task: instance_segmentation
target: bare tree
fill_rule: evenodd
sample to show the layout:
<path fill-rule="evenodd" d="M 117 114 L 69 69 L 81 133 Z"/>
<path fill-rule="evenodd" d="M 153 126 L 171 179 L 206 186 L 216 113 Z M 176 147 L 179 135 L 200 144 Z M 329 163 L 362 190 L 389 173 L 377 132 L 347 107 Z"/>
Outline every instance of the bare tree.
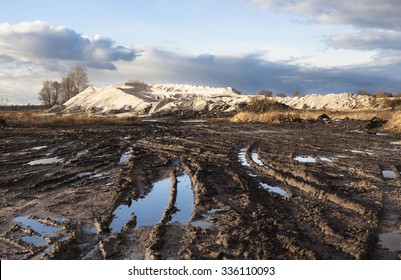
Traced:
<path fill-rule="evenodd" d="M 302 97 L 302 93 L 298 90 L 297 90 L 293 93 L 293 97 Z"/>
<path fill-rule="evenodd" d="M 261 95 L 267 97 L 272 97 L 273 95 L 273 93 L 271 91 L 267 90 L 261 90 L 258 95 Z"/>
<path fill-rule="evenodd" d="M 79 66 L 70 69 L 68 73 L 67 77 L 63 78 L 61 83 L 62 91 L 62 96 L 60 102 L 63 103 L 67 101 L 82 91 L 87 87 L 89 83 L 88 78 L 87 71 L 83 68 Z"/>
<path fill-rule="evenodd" d="M 68 73 L 67 78 L 71 79 L 72 83 L 73 83 L 73 87 L 76 93 L 76 94 L 86 89 L 89 83 L 88 77 L 86 69 L 85 69 L 80 66 L 76 66 L 76 67 L 70 69 Z"/>
<path fill-rule="evenodd" d="M 43 86 L 39 93 L 39 99 L 42 103 L 44 105 L 48 107 L 51 107 L 52 105 L 52 93 L 51 86 L 52 82 L 50 81 L 44 81 L 43 84 Z"/>

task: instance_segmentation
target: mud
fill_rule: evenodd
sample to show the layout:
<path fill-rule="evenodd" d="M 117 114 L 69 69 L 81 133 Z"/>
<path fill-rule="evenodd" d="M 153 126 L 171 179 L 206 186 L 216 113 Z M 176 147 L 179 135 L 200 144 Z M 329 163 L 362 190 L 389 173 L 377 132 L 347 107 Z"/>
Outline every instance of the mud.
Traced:
<path fill-rule="evenodd" d="M 364 122 L 271 125 L 253 124 L 236 124 L 212 121 L 202 122 L 182 122 L 165 119 L 125 126 L 22 128 L 5 127 L 0 131 L 0 259 L 399 259 L 401 252 L 400 243 L 401 223 L 401 146 L 390 144 L 400 141 L 401 135 L 385 134 L 369 129 Z M 161 181 L 165 183 L 162 194 L 157 184 Z"/>

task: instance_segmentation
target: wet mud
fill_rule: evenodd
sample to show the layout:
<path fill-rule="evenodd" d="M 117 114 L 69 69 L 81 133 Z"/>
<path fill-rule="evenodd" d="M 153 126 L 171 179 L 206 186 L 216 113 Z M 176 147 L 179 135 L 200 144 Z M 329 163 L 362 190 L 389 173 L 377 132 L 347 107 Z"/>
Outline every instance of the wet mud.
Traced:
<path fill-rule="evenodd" d="M 401 146 L 397 144 L 401 136 L 367 129 L 365 122 L 352 122 L 336 124 L 284 124 L 280 125 L 240 124 L 213 121 L 183 122 L 166 119 L 124 126 L 41 128 L 19 128 L 7 127 L 0 130 L 0 259 L 399 259 L 401 255 Z"/>

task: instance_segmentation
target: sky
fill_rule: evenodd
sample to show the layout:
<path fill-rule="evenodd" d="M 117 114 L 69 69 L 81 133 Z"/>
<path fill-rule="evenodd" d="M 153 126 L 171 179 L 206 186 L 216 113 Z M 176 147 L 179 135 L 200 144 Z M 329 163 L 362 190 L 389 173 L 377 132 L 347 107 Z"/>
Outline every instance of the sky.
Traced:
<path fill-rule="evenodd" d="M 266 0 L 99 0 L 61 1 L 39 0 L 12 0 L 1 4 L 0 15 L 0 103 L 15 104 L 39 104 L 38 95 L 44 80 L 60 80 L 67 73 L 69 68 L 79 65 L 87 69 L 91 85 L 101 86 L 136 80 L 152 83 L 180 83 L 221 87 L 233 87 L 246 94 L 255 94 L 262 90 L 291 95 L 295 91 L 300 91 L 304 94 L 355 92 L 360 89 L 370 92 L 386 91 L 396 93 L 401 92 L 401 77 L 398 73 L 401 67 L 401 0 L 361 0 L 357 1 L 293 0 L 288 1 Z"/>

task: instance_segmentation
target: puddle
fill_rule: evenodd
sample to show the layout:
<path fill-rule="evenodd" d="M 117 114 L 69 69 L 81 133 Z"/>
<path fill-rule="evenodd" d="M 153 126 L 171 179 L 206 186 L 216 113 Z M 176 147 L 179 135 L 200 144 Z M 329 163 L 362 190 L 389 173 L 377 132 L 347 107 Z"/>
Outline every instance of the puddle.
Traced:
<path fill-rule="evenodd" d="M 396 251 L 401 251 L 401 232 L 397 231 L 393 232 L 382 234 L 379 235 L 380 244 L 384 247 L 391 251 L 395 252 Z"/>
<path fill-rule="evenodd" d="M 89 149 L 85 149 L 78 151 L 76 156 L 78 156 L 78 157 L 83 155 L 89 152 Z"/>
<path fill-rule="evenodd" d="M 195 119 L 191 119 L 189 120 L 182 120 L 179 122 L 186 123 L 204 123 L 208 121 L 206 120 L 202 120 L 198 119 L 200 120 Z"/>
<path fill-rule="evenodd" d="M 33 219 L 29 218 L 25 216 L 21 216 L 23 217 L 18 217 L 14 219 L 14 221 L 22 224 L 21 227 L 27 229 L 31 229 L 37 233 L 43 236 L 52 237 L 56 235 L 61 229 L 57 227 L 49 226 L 41 223 Z M 22 236 L 20 239 L 27 243 L 33 244 L 35 246 L 44 246 L 48 244 L 48 242 L 42 237 L 34 235 L 30 236 Z"/>
<path fill-rule="evenodd" d="M 316 159 L 310 156 L 298 156 L 293 159 L 301 163 L 316 163 Z"/>
<path fill-rule="evenodd" d="M 250 167 L 250 165 L 247 161 L 245 157 L 246 151 L 247 149 L 246 148 L 242 148 L 239 153 L 238 156 L 239 161 L 242 165 L 246 167 Z"/>
<path fill-rule="evenodd" d="M 387 136 L 390 134 L 386 133 L 376 133 L 377 136 Z"/>
<path fill-rule="evenodd" d="M 396 179 L 397 177 L 396 173 L 394 171 L 388 170 L 384 170 L 383 169 L 382 174 L 385 179 Z"/>
<path fill-rule="evenodd" d="M 26 217 L 22 216 L 14 219 L 15 222 L 21 223 L 23 228 L 30 228 L 39 234 L 51 237 L 56 235 L 57 232 L 60 231 L 60 228 L 46 225 L 39 222 L 33 219 Z"/>
<path fill-rule="evenodd" d="M 267 166 L 261 161 L 257 152 L 253 151 L 251 154 L 251 157 L 254 162 L 260 166 L 263 167 L 267 168 Z"/>
<path fill-rule="evenodd" d="M 119 161 L 119 165 L 126 165 L 131 157 L 132 157 L 132 150 L 131 148 L 121 156 Z"/>
<path fill-rule="evenodd" d="M 77 174 L 76 177 L 81 178 L 90 176 L 92 173 L 90 172 L 81 172 Z"/>
<path fill-rule="evenodd" d="M 259 133 L 276 133 L 276 131 L 269 130 L 265 130 L 261 129 L 262 130 L 257 130 L 254 132 Z"/>
<path fill-rule="evenodd" d="M 48 147 L 46 146 L 39 146 L 31 148 L 31 150 L 40 150 Z"/>
<path fill-rule="evenodd" d="M 190 222 L 192 216 L 192 212 L 195 210 L 194 203 L 194 198 L 191 181 L 189 176 L 185 173 L 177 178 L 177 195 L 175 207 L 179 210 L 172 216 L 171 222 L 178 222 L 181 224 L 186 224 Z"/>
<path fill-rule="evenodd" d="M 401 141 L 395 141 L 397 142 L 392 142 L 389 144 L 397 145 L 401 145 Z"/>
<path fill-rule="evenodd" d="M 49 158 L 41 159 L 28 162 L 27 165 L 41 165 L 50 164 L 63 163 L 65 159 L 57 157 L 52 157 L 54 158 Z"/>
<path fill-rule="evenodd" d="M 326 157 L 319 157 L 320 160 L 326 162 L 332 162 L 334 161 L 330 158 Z"/>
<path fill-rule="evenodd" d="M 130 219 L 132 214 L 136 214 L 136 229 L 145 226 L 151 226 L 158 223 L 161 219 L 168 205 L 171 189 L 171 184 L 170 177 L 154 183 L 151 191 L 143 198 L 136 200 L 132 200 L 132 204 L 130 206 L 124 205 L 119 206 L 113 213 L 115 217 L 109 226 L 112 233 L 119 232 Z"/>
<path fill-rule="evenodd" d="M 372 153 L 371 150 L 361 151 L 363 150 L 350 150 L 350 152 L 359 154 L 363 154 L 374 155 L 373 151 Z"/>
<path fill-rule="evenodd" d="M 48 242 L 41 237 L 37 236 L 24 236 L 20 238 L 20 239 L 26 243 L 32 244 L 37 247 L 42 246 L 48 245 Z"/>
<path fill-rule="evenodd" d="M 260 186 L 266 190 L 270 192 L 273 192 L 278 194 L 284 197 L 289 197 L 289 194 L 285 191 L 282 189 L 278 187 L 271 186 L 265 183 L 260 183 Z"/>
<path fill-rule="evenodd" d="M 367 134 L 363 131 L 359 130 L 352 130 L 351 133 L 365 134 Z"/>
<path fill-rule="evenodd" d="M 216 208 L 216 209 L 209 210 L 207 215 L 202 215 L 203 217 L 203 219 L 200 219 L 196 221 L 192 221 L 190 224 L 194 227 L 198 227 L 204 229 L 209 229 L 213 225 L 210 221 L 213 217 L 210 215 L 208 214 L 212 214 L 217 212 L 221 210 L 221 209 Z"/>

